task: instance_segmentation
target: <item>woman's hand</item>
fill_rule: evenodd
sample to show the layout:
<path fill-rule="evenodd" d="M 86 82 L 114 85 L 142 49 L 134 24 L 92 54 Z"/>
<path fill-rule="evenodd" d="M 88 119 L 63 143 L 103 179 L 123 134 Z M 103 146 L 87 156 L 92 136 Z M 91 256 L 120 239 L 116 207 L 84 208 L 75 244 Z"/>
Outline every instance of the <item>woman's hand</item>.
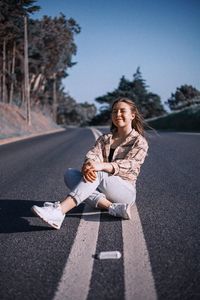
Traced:
<path fill-rule="evenodd" d="M 84 177 L 85 182 L 94 182 L 96 179 L 96 172 L 93 170 L 90 170 L 86 171 L 83 175 L 83 179 Z"/>
<path fill-rule="evenodd" d="M 87 182 L 94 182 L 96 179 L 96 172 L 94 168 L 90 162 L 86 162 L 88 163 L 83 164 L 82 168 L 82 172 L 84 180 Z"/>
<path fill-rule="evenodd" d="M 91 161 L 87 161 L 89 162 L 84 163 L 82 169 L 83 178 L 84 178 L 86 182 L 92 182 L 96 180 L 96 172 L 99 171 L 104 171 L 112 174 L 114 170 L 112 165 L 111 163 L 97 162 Z"/>

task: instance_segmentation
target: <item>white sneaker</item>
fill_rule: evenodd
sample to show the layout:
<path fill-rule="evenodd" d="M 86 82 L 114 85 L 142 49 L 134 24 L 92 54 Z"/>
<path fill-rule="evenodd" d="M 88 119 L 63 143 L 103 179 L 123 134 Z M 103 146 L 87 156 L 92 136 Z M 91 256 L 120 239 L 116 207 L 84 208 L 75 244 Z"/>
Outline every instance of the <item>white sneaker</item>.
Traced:
<path fill-rule="evenodd" d="M 131 206 L 130 204 L 116 203 L 112 203 L 110 207 L 109 206 L 109 211 L 108 211 L 110 215 L 118 217 L 122 217 L 122 218 L 127 220 L 131 219 Z"/>
<path fill-rule="evenodd" d="M 59 230 L 65 217 L 65 213 L 64 215 L 61 210 L 60 202 L 54 202 L 56 203 L 49 202 L 45 202 L 43 207 L 41 207 L 34 205 L 31 209 L 33 212 L 35 214 L 48 224 L 54 228 Z"/>

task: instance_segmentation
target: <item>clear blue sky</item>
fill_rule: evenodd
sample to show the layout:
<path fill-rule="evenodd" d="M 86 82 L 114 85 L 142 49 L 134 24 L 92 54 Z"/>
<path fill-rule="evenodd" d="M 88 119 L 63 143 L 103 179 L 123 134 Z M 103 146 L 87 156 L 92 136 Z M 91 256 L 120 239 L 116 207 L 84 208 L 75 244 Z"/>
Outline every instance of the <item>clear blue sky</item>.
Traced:
<path fill-rule="evenodd" d="M 117 87 L 120 79 L 123 74 L 130 81 L 138 66 L 140 66 L 143 77 L 149 87 L 149 91 L 156 93 L 161 96 L 162 102 L 166 101 L 175 90 L 182 84 L 191 84 L 200 90 L 200 0 L 100 0 L 58 0 L 54 1 L 48 0 L 40 0 L 37 2 L 42 8 L 39 13 L 34 14 L 34 18 L 40 18 L 44 15 L 56 16 L 61 12 L 68 18 L 73 17 L 82 28 L 80 35 L 76 36 L 75 41 L 78 47 L 78 51 L 74 59 L 78 64 L 69 70 L 69 75 L 64 81 L 65 88 L 76 101 L 94 103 L 95 98 L 103 95 Z"/>

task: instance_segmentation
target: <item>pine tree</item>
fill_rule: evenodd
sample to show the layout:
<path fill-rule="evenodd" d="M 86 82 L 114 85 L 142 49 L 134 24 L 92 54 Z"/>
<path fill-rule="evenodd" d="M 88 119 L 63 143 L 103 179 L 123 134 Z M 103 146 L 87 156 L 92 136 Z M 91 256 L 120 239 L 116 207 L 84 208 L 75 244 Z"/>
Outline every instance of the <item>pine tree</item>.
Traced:
<path fill-rule="evenodd" d="M 170 108 L 172 110 L 176 110 L 191 106 L 192 105 L 196 104 L 200 104 L 200 91 L 191 85 L 182 85 L 176 89 L 175 93 L 172 93 L 170 98 L 166 101 L 166 103 Z"/>
<path fill-rule="evenodd" d="M 149 118 L 161 115 L 165 113 L 165 111 L 160 98 L 157 94 L 148 91 L 148 87 L 145 80 L 144 80 L 141 72 L 139 66 L 133 76 L 133 80 L 131 81 L 122 76 L 119 83 L 118 87 L 112 92 L 110 92 L 103 96 L 99 97 L 95 99 L 98 103 L 102 104 L 106 104 L 100 114 L 105 120 L 105 116 L 109 116 L 111 107 L 116 98 L 125 97 L 130 99 L 135 102 L 137 106 L 144 118 Z"/>

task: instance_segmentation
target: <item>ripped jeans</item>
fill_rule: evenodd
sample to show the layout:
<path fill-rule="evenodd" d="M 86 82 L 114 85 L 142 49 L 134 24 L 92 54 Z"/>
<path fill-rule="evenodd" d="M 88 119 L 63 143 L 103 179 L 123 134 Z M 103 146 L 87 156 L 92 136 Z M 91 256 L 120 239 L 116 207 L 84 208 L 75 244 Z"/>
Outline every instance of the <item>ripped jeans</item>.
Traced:
<path fill-rule="evenodd" d="M 93 182 L 85 182 L 80 171 L 72 168 L 70 168 L 65 171 L 64 178 L 65 183 L 70 190 L 69 196 L 75 199 L 78 205 L 84 201 L 91 206 L 97 208 L 98 204 L 98 201 L 105 198 L 111 202 L 118 203 L 134 204 L 136 197 L 136 186 L 118 176 L 110 175 L 106 172 L 102 171 L 98 171 L 96 180 Z"/>

